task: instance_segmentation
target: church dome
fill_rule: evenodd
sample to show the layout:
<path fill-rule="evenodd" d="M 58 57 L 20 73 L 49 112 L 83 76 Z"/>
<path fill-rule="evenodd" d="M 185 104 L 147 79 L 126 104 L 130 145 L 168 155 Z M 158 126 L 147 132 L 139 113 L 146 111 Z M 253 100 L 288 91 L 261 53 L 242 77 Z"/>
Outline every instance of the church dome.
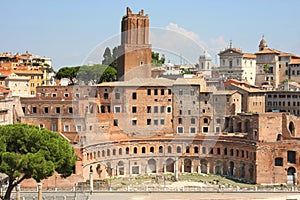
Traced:
<path fill-rule="evenodd" d="M 264 36 L 263 35 L 259 45 L 259 51 L 261 51 L 265 49 L 266 47 L 267 49 L 267 43 L 265 39 L 264 40 Z"/>

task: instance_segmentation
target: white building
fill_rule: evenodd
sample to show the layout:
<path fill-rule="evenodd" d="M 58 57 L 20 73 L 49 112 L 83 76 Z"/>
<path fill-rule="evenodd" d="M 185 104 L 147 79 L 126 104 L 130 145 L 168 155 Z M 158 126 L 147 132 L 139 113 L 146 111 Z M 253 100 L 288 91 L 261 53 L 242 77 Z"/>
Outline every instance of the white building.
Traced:
<path fill-rule="evenodd" d="M 242 52 L 240 49 L 234 48 L 233 48 L 231 43 L 230 42 L 230 47 L 219 53 L 220 59 L 219 75 L 225 79 L 233 79 L 244 80 L 250 83 L 251 84 L 255 84 L 256 66 L 256 55 Z"/>
<path fill-rule="evenodd" d="M 201 72 L 204 76 L 209 78 L 211 77 L 212 69 L 212 57 L 207 53 L 209 52 L 205 51 L 199 56 L 199 63 L 198 72 Z"/>

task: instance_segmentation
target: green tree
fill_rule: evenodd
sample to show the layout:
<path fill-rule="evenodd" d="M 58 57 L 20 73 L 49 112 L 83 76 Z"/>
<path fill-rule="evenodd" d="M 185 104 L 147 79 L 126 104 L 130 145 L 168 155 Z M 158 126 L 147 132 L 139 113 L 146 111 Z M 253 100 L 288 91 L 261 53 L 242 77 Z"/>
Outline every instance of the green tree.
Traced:
<path fill-rule="evenodd" d="M 103 57 L 105 59 L 102 60 L 102 64 L 106 65 L 110 65 L 111 64 L 113 60 L 110 48 L 108 47 L 107 47 L 104 52 Z"/>
<path fill-rule="evenodd" d="M 98 65 L 86 66 L 81 66 L 79 71 L 78 72 L 77 80 L 82 81 L 86 84 L 90 83 L 91 82 L 95 84 L 97 84 L 103 82 L 108 82 L 115 81 L 116 79 L 117 70 L 114 68 L 113 67 L 100 64 L 96 64 Z"/>
<path fill-rule="evenodd" d="M 155 52 L 152 52 L 152 65 L 155 66 L 162 66 L 165 62 L 165 56 L 163 55 L 162 54 L 161 59 L 159 53 Z"/>
<path fill-rule="evenodd" d="M 43 179 L 53 175 L 54 171 L 60 173 L 62 177 L 67 177 L 71 175 L 73 171 L 72 170 L 75 164 L 77 158 L 73 148 L 68 141 L 62 138 L 59 134 L 36 126 L 25 124 L 16 124 L 12 125 L 8 125 L 0 126 L 0 172 L 6 174 L 9 178 L 8 183 L 8 187 L 4 196 L 0 198 L 5 200 L 9 200 L 13 189 L 24 180 L 27 179 L 32 178 L 39 182 Z"/>
<path fill-rule="evenodd" d="M 115 68 L 117 68 L 117 64 L 118 54 L 118 48 L 116 47 L 114 47 L 112 51 L 112 62 L 108 65 Z"/>
<path fill-rule="evenodd" d="M 66 67 L 60 68 L 58 72 L 57 72 L 55 77 L 60 80 L 63 78 L 68 78 L 70 80 L 70 84 L 68 85 L 75 85 L 76 81 L 77 81 L 76 79 L 78 72 L 80 68 L 79 66 L 75 67 Z"/>
<path fill-rule="evenodd" d="M 269 71 L 270 68 L 268 64 L 264 64 L 263 66 L 263 70 L 266 74 L 270 72 Z"/>

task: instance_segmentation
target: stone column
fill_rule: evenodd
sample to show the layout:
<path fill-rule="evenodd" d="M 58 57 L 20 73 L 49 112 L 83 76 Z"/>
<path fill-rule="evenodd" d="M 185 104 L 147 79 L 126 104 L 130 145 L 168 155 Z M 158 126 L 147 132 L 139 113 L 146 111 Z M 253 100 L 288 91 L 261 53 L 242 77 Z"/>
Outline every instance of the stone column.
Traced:
<path fill-rule="evenodd" d="M 166 164 L 163 164 L 163 173 L 166 173 Z"/>
<path fill-rule="evenodd" d="M 207 174 L 210 174 L 210 163 L 208 161 L 207 166 Z"/>
<path fill-rule="evenodd" d="M 181 166 L 181 172 L 184 173 L 184 163 L 182 163 Z"/>
<path fill-rule="evenodd" d="M 192 160 L 191 169 L 191 173 L 194 173 L 194 164 Z"/>
<path fill-rule="evenodd" d="M 19 200 L 20 200 L 20 185 L 19 183 L 16 187 L 16 199 Z"/>
<path fill-rule="evenodd" d="M 38 183 L 38 200 L 42 200 L 42 184 L 40 183 Z"/>
<path fill-rule="evenodd" d="M 297 173 L 294 173 L 294 185 L 297 185 Z"/>
<path fill-rule="evenodd" d="M 90 193 L 93 193 L 93 173 L 91 170 L 89 174 L 90 184 Z"/>
<path fill-rule="evenodd" d="M 199 164 L 198 167 L 198 174 L 201 174 L 201 164 Z"/>
<path fill-rule="evenodd" d="M 174 166 L 175 174 L 175 179 L 177 182 L 178 178 L 178 157 L 175 158 L 175 164 L 174 162 L 175 168 Z"/>

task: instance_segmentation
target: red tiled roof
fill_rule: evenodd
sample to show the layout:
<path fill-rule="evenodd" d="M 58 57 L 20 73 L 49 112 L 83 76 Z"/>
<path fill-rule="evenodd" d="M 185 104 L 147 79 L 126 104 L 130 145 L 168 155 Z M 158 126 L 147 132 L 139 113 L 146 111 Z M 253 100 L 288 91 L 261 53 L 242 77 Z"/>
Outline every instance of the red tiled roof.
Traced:
<path fill-rule="evenodd" d="M 288 64 L 300 64 L 300 59 L 291 59 L 290 63 Z"/>
<path fill-rule="evenodd" d="M 255 54 L 245 53 L 243 55 L 244 58 L 250 58 L 255 59 L 256 57 L 256 55 Z"/>

